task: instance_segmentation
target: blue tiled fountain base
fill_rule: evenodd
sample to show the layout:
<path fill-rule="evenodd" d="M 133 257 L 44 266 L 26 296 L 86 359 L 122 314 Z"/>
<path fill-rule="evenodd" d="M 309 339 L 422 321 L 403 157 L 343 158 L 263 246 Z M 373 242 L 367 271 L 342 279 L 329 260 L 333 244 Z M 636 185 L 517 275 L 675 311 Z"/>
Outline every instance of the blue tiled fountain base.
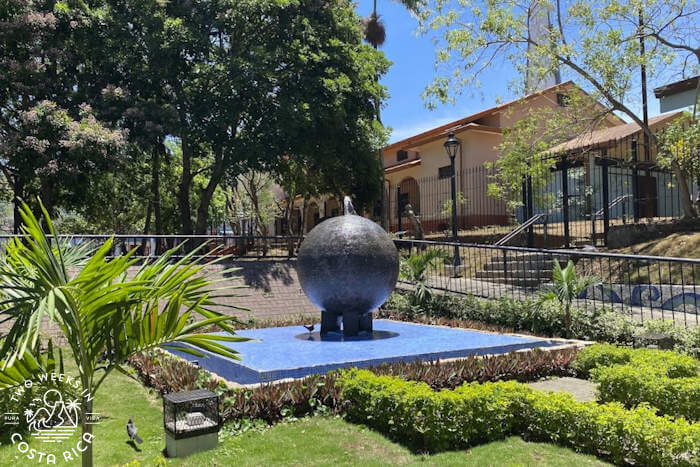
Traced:
<path fill-rule="evenodd" d="M 523 337 L 385 320 L 374 320 L 374 329 L 379 338 L 372 339 L 362 338 L 343 339 L 335 338 L 320 340 L 317 333 L 310 334 L 301 326 L 269 328 L 238 331 L 238 335 L 249 337 L 256 341 L 225 343 L 240 353 L 241 362 L 209 354 L 204 359 L 177 351 L 171 352 L 192 361 L 197 361 L 200 366 L 228 380 L 242 384 L 268 382 L 289 378 L 298 378 L 313 374 L 322 374 L 335 369 L 347 367 L 365 367 L 387 362 L 420 360 L 424 361 L 480 355 L 505 353 L 520 349 L 553 346 L 561 343 L 533 337 Z"/>

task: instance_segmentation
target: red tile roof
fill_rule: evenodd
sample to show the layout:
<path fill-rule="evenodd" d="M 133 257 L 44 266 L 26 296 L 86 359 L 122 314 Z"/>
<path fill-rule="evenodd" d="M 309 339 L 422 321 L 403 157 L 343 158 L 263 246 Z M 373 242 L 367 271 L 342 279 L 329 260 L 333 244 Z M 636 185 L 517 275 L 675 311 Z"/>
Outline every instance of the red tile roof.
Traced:
<path fill-rule="evenodd" d="M 447 136 L 451 131 L 455 133 L 469 129 L 468 124 L 477 125 L 474 121 L 487 116 L 496 112 L 501 111 L 515 104 L 521 103 L 546 93 L 560 89 L 569 89 L 577 86 L 571 81 L 567 81 L 528 95 L 490 108 L 485 110 L 454 121 L 393 143 L 385 147 L 383 151 L 412 147 L 439 139 Z M 481 129 L 495 131 L 500 131 L 499 128 L 481 125 Z M 621 123 L 623 119 L 619 119 Z"/>
<path fill-rule="evenodd" d="M 548 152 L 554 153 L 559 152 L 565 152 L 587 148 L 591 146 L 603 146 L 608 142 L 612 143 L 617 140 L 630 136 L 641 131 L 640 126 L 635 122 L 625 124 L 585 133 L 577 137 L 553 147 Z M 660 126 L 678 117 L 683 112 L 677 111 L 656 116 L 649 119 L 649 124 L 652 129 Z"/>

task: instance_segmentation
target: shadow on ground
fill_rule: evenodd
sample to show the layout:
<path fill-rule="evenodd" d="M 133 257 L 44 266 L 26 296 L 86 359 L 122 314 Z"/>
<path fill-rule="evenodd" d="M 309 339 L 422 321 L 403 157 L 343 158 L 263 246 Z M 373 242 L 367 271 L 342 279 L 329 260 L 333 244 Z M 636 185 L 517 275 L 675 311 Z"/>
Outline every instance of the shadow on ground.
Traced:
<path fill-rule="evenodd" d="M 271 291 L 271 282 L 278 281 L 287 286 L 294 284 L 296 272 L 296 261 L 292 260 L 276 261 L 259 260 L 255 261 L 241 261 L 235 262 L 230 266 L 241 268 L 233 273 L 227 274 L 228 277 L 242 277 L 246 285 L 257 290 L 261 290 L 267 293 Z"/>

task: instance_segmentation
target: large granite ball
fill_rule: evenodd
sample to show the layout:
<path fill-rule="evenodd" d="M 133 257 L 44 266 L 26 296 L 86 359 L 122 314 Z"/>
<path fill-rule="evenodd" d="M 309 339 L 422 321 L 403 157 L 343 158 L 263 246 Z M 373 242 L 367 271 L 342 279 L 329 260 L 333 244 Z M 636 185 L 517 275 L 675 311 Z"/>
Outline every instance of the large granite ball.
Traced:
<path fill-rule="evenodd" d="M 357 314 L 364 315 L 379 307 L 393 291 L 398 277 L 399 262 L 397 249 L 388 234 L 375 222 L 357 215 L 348 214 L 328 219 L 319 224 L 307 235 L 300 248 L 298 256 L 298 275 L 302 288 L 312 303 L 323 311 L 335 315 Z"/>

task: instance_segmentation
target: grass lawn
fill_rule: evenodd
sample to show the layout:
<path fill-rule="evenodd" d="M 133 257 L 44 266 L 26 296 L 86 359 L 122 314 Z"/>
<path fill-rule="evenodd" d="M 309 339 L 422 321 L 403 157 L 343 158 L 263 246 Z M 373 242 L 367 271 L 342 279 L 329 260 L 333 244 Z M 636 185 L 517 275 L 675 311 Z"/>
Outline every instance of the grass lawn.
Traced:
<path fill-rule="evenodd" d="M 377 465 L 426 463 L 444 465 L 500 466 L 505 465 L 558 466 L 583 465 L 607 465 L 593 457 L 580 455 L 567 449 L 544 443 L 527 443 L 516 437 L 462 451 L 449 452 L 430 456 L 414 455 L 407 449 L 366 428 L 348 423 L 338 418 L 317 417 L 278 425 L 263 431 L 253 431 L 223 439 L 216 450 L 200 453 L 181 460 L 175 459 L 166 461 L 168 465 L 206 466 L 225 465 L 355 465 Z M 144 465 L 155 465 L 163 454 L 164 444 L 162 421 L 161 400 L 138 383 L 121 374 L 114 373 L 106 381 L 95 399 L 95 410 L 101 413 L 102 422 L 95 426 L 94 454 L 96 466 L 119 465 L 138 459 Z M 13 445 L 5 432 L 0 439 L 0 465 L 37 465 L 37 458 L 30 460 Z M 67 440 L 56 446 L 34 441 L 30 443 L 31 448 L 56 454 L 56 465 L 79 465 L 79 461 L 64 462 L 61 453 L 75 443 L 76 435 L 74 440 Z M 136 449 L 126 441 L 125 425 L 129 415 L 134 418 L 144 442 Z M 66 373 L 75 374 L 67 364 Z"/>

